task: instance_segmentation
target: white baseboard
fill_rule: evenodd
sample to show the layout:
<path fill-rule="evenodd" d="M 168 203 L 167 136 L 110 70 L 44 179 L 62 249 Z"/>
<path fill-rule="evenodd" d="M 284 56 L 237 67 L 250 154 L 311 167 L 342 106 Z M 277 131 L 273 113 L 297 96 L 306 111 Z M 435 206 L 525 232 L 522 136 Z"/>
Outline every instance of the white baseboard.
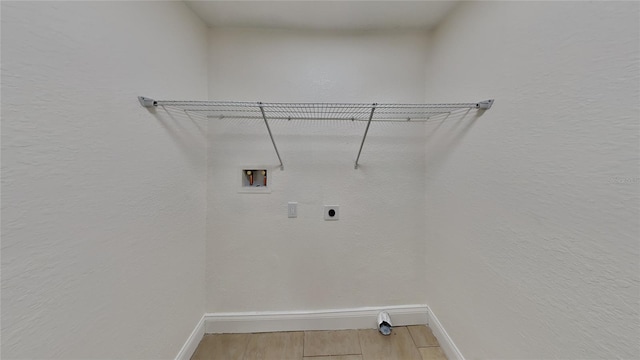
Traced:
<path fill-rule="evenodd" d="M 203 337 L 205 332 L 205 316 L 203 316 L 198 323 L 179 352 L 175 359 L 178 360 L 190 360 L 196 349 Z"/>
<path fill-rule="evenodd" d="M 383 310 L 389 313 L 394 326 L 419 325 L 428 324 L 439 342 L 442 349 L 450 360 L 466 360 L 436 316 L 427 305 L 406 305 L 404 306 L 372 307 L 360 308 L 305 311 L 265 312 L 215 313 L 205 313 L 192 332 L 176 357 L 176 360 L 189 360 L 195 351 L 205 333 L 248 333 L 282 331 L 329 330 L 376 328 L 377 314 Z"/>
<path fill-rule="evenodd" d="M 228 313 L 209 313 L 204 315 L 205 323 L 205 333 L 247 333 L 281 331 L 330 330 L 377 328 L 377 314 L 383 310 L 388 312 L 394 326 L 427 324 L 429 319 L 429 308 L 425 305 L 407 305 L 405 306 L 390 306 L 310 311 L 256 312 Z"/>
<path fill-rule="evenodd" d="M 442 349 L 446 355 L 449 360 L 466 360 L 462 354 L 446 331 L 438 319 L 429 307 L 427 307 L 428 311 L 429 320 L 428 324 L 432 331 L 434 335 L 437 339 Z"/>

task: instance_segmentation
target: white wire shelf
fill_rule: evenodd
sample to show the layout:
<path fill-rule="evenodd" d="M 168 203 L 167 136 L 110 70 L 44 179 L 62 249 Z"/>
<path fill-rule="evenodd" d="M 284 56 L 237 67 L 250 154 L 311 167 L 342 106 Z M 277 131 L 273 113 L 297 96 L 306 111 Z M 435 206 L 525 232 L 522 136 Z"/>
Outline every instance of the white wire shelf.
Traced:
<path fill-rule="evenodd" d="M 370 121 L 411 121 L 422 122 L 436 119 L 462 110 L 473 109 L 487 109 L 491 107 L 492 100 L 473 103 L 414 104 L 378 104 L 356 103 L 270 103 L 248 102 L 212 101 L 192 101 L 154 100 L 142 97 L 141 102 L 145 107 L 156 106 L 178 109 L 183 111 L 196 113 L 209 118 L 228 119 L 263 119 L 261 108 L 268 120 L 336 120 L 369 121 L 372 109 L 375 109 Z"/>
<path fill-rule="evenodd" d="M 258 119 L 264 121 L 272 141 L 282 169 L 284 169 L 282 161 L 268 123 L 269 120 L 306 120 L 315 121 L 319 120 L 366 121 L 367 125 L 355 163 L 355 168 L 358 169 L 358 162 L 371 122 L 424 122 L 442 120 L 453 114 L 473 109 L 486 110 L 492 107 L 493 100 L 470 103 L 412 104 L 321 103 L 272 103 L 250 102 L 212 101 L 191 101 L 157 100 L 144 97 L 138 97 L 141 105 L 148 108 L 159 107 L 174 109 L 196 114 L 212 119 Z"/>

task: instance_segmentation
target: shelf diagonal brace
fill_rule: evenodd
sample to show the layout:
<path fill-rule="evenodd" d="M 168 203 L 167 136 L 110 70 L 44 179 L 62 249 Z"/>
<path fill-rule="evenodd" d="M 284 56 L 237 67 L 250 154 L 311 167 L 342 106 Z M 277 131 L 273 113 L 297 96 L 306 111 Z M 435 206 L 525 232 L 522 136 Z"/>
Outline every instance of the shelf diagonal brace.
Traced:
<path fill-rule="evenodd" d="M 357 169 L 359 165 L 358 162 L 366 139 L 369 129 L 377 104 L 378 103 L 373 103 L 372 106 L 371 111 L 364 134 L 362 140 L 357 157 L 356 159 L 354 168 Z"/>
<path fill-rule="evenodd" d="M 282 171 L 284 168 L 282 160 L 275 142 L 272 133 L 266 116 L 264 111 L 263 104 L 262 102 L 258 102 L 259 107 L 270 137 L 271 140 L 278 158 L 280 163 L 280 167 Z"/>

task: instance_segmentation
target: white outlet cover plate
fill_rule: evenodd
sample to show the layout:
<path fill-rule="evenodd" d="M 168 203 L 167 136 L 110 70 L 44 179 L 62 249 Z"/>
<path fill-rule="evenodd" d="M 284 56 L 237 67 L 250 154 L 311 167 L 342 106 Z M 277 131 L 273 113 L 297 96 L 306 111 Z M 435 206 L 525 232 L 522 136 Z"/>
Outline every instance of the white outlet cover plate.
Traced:
<path fill-rule="evenodd" d="M 328 221 L 332 221 L 339 220 L 339 205 L 325 205 L 324 208 L 324 219 Z M 334 216 L 330 216 L 329 214 L 330 210 L 334 210 L 335 212 Z"/>
<path fill-rule="evenodd" d="M 297 218 L 297 202 L 288 202 L 288 217 L 291 218 Z"/>

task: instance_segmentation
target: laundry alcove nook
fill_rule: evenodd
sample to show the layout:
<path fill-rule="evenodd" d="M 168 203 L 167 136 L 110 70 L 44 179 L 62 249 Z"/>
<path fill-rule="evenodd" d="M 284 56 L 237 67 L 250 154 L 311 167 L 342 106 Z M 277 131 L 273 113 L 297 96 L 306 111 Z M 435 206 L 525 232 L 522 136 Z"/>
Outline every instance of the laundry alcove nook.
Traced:
<path fill-rule="evenodd" d="M 190 359 L 204 334 L 236 333 L 246 358 L 260 353 L 260 344 L 286 342 L 282 335 L 252 336 L 263 331 L 293 331 L 290 337 L 304 345 L 295 358 L 341 355 L 370 359 L 378 312 L 387 310 L 399 335 L 382 338 L 390 344 L 408 344 L 413 357 L 577 359 L 638 358 L 640 194 L 639 188 L 640 6 L 637 2 L 279 1 L 178 1 L 78 2 L 2 1 L 1 138 L 1 358 L 13 359 Z M 337 355 L 314 351 L 325 335 L 315 330 L 339 330 L 356 345 Z"/>

